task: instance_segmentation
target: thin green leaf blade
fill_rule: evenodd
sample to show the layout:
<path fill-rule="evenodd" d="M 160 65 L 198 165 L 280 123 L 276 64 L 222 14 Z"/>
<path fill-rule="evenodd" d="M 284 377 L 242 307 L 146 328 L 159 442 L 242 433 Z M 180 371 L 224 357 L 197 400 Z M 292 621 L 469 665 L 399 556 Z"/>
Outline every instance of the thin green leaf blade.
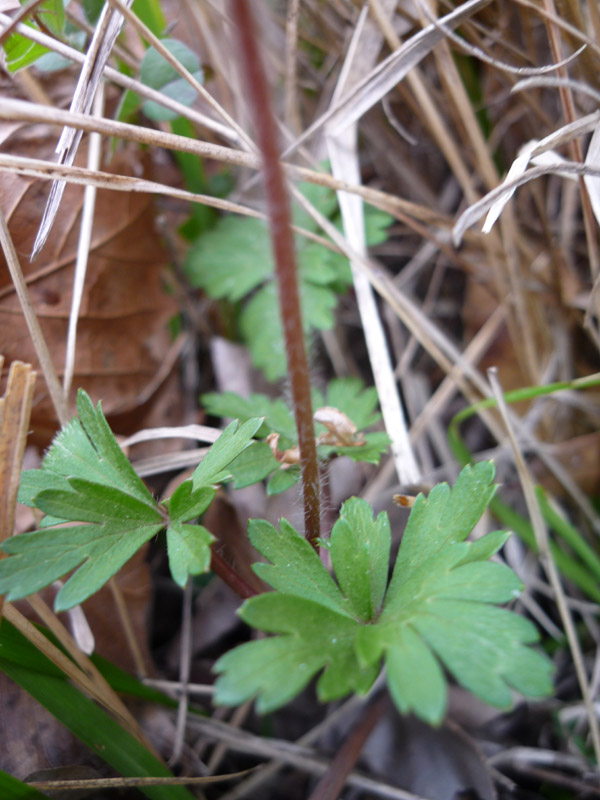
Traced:
<path fill-rule="evenodd" d="M 0 796 L 5 800 L 44 800 L 49 795 L 43 794 L 34 788 L 18 780 L 0 769 Z"/>
<path fill-rule="evenodd" d="M 16 661 L 0 656 L 0 669 L 29 693 L 96 754 L 124 776 L 170 777 L 172 773 L 161 762 L 105 712 L 80 692 L 66 680 L 50 673 L 51 662 L 5 620 L 0 627 L 0 655 L 4 651 L 5 636 L 10 632 L 11 638 L 20 640 L 19 648 L 22 653 L 29 653 L 25 661 L 39 665 L 37 669 L 22 665 Z M 184 787 L 176 786 L 144 787 L 140 790 L 152 800 L 192 800 L 192 796 Z"/>

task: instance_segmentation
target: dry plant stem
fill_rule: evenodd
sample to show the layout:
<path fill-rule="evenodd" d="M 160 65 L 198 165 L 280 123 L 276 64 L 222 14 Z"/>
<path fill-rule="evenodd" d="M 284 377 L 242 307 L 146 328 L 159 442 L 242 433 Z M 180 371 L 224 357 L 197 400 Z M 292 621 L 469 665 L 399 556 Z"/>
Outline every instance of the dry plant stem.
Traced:
<path fill-rule="evenodd" d="M 600 764 L 600 731 L 592 697 L 590 691 L 583 656 L 571 612 L 568 607 L 558 571 L 549 549 L 548 532 L 535 493 L 532 480 L 515 436 L 514 430 L 508 416 L 508 410 L 498 378 L 496 369 L 489 369 L 488 375 L 511 445 L 515 462 L 534 532 L 541 561 L 553 590 L 558 609 L 568 641 L 588 718 L 596 762 Z"/>
<path fill-rule="evenodd" d="M 34 11 L 37 6 L 40 5 L 43 0 L 31 0 L 30 3 L 20 8 L 20 9 L 15 15 L 5 29 L 0 33 L 0 45 L 3 44 L 6 39 L 14 33 L 19 23 L 27 18 L 30 13 Z"/>
<path fill-rule="evenodd" d="M 204 718 L 196 715 L 190 719 L 190 728 L 195 731 L 199 731 L 216 740 L 228 742 L 232 750 L 268 758 L 275 758 L 279 762 L 312 775 L 324 775 L 330 764 L 314 750 L 299 746 L 295 743 L 253 735 L 236 729 L 227 724 L 211 718 Z M 424 800 L 415 794 L 353 771 L 347 777 L 346 785 L 360 788 L 370 796 L 377 796 L 393 800 Z M 257 783 L 265 774 L 259 770 L 256 775 L 244 782 L 243 788 L 237 787 L 220 799 L 231 800 L 247 795 L 247 785 L 256 777 Z M 264 796 L 264 793 L 254 793 L 249 796 L 255 798 Z M 272 765 L 268 765 L 264 771 L 268 771 Z"/>
<path fill-rule="evenodd" d="M 169 767 L 179 762 L 185 741 L 185 733 L 189 699 L 187 687 L 189 682 L 191 662 L 192 610 L 192 583 L 189 579 L 184 590 L 182 612 L 182 621 L 180 651 L 179 678 L 180 688 L 176 721 L 175 738 L 172 755 L 169 761 Z"/>
<path fill-rule="evenodd" d="M 65 125 L 87 131 L 96 131 L 107 136 L 113 136 L 151 146 L 191 153 L 198 156 L 252 169 L 260 168 L 259 158 L 254 154 L 145 127 L 118 122 L 105 118 L 97 118 L 27 101 L 0 98 L 0 120 Z M 363 186 L 357 186 L 335 179 L 329 174 L 284 163 L 284 168 L 289 176 L 299 180 L 359 195 L 372 205 L 394 214 L 409 226 L 414 223 L 408 215 L 412 215 L 426 222 L 437 224 L 444 221 L 439 214 L 417 204 L 375 189 Z M 66 167 L 52 162 L 57 171 Z M 446 246 L 445 251 L 451 258 L 452 249 Z"/>
<path fill-rule="evenodd" d="M 13 535 L 16 501 L 21 472 L 22 461 L 29 425 L 29 420 L 36 375 L 31 369 L 30 365 L 14 361 L 11 365 L 5 397 L 0 400 L 0 543 Z M 0 596 L 0 619 L 2 614 L 4 597 Z M 0 370 L 4 359 L 0 354 Z M 0 558 L 6 557 L 4 553 L 0 552 Z"/>
<path fill-rule="evenodd" d="M 124 633 L 131 655 L 136 666 L 137 676 L 141 679 L 147 677 L 148 671 L 135 632 L 131 617 L 119 585 L 114 576 L 108 583 L 117 611 L 120 623 Z"/>
<path fill-rule="evenodd" d="M 215 746 L 207 765 L 210 775 L 216 772 L 228 751 L 226 743 L 220 743 Z M 231 725 L 235 727 L 241 727 L 246 720 L 252 709 L 253 701 L 248 701 L 235 709 L 231 717 Z"/>
<path fill-rule="evenodd" d="M 257 133 L 258 145 L 262 155 L 265 184 L 280 308 L 301 460 L 305 529 L 305 536 L 315 548 L 320 532 L 319 478 L 307 357 L 305 349 L 298 283 L 294 238 L 292 233 L 290 205 L 283 171 L 281 167 L 276 125 L 270 103 L 269 90 L 257 43 L 253 13 L 247 0 L 233 0 L 230 6 L 240 50 L 240 65 Z"/>
<path fill-rule="evenodd" d="M 10 235 L 4 214 L 0 208 L 0 242 L 12 281 L 21 305 L 26 323 L 57 415 L 62 426 L 66 425 L 69 420 L 69 415 L 62 391 L 46 342 L 30 299 L 26 283 L 12 239 Z"/>
<path fill-rule="evenodd" d="M 386 710 L 389 706 L 389 696 L 384 692 L 376 701 L 367 708 L 354 727 L 350 734 L 338 750 L 327 771 L 310 796 L 309 800 L 336 800 L 343 788 L 347 777 L 354 767 L 368 738 Z"/>
<path fill-rule="evenodd" d="M 298 746 L 307 746 L 318 741 L 326 732 L 334 729 L 341 724 L 342 720 L 352 713 L 361 711 L 369 700 L 369 696 L 374 696 L 384 685 L 384 678 L 380 675 L 366 698 L 358 695 L 354 695 L 328 714 L 323 720 L 293 742 Z M 249 795 L 253 797 L 258 797 L 257 790 L 266 782 L 271 781 L 280 769 L 284 767 L 284 763 L 276 759 L 269 763 L 261 765 L 260 769 L 253 775 L 228 792 L 221 800 L 238 800 Z"/>
<path fill-rule="evenodd" d="M 120 788 L 131 787 L 174 786 L 199 785 L 223 782 L 240 778 L 252 772 L 254 767 L 243 771 L 215 776 L 195 777 L 144 777 L 122 778 L 110 778 L 79 780 L 33 781 L 26 784 L 41 791 L 65 791 L 81 789 L 87 790 Z"/>

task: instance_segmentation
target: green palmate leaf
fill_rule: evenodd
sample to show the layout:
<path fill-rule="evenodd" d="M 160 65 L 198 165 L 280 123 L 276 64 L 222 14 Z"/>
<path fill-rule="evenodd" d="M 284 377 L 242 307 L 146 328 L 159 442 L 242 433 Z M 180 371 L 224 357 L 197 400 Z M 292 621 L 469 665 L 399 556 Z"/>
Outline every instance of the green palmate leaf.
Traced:
<path fill-rule="evenodd" d="M 253 361 L 273 381 L 286 374 L 286 362 L 276 290 L 273 280 L 274 266 L 267 226 L 262 220 L 232 217 L 226 217 L 219 220 L 212 230 L 201 235 L 189 251 L 185 264 L 186 271 L 193 284 L 204 289 L 212 297 L 237 302 L 245 300 L 239 321 L 240 331 L 250 349 Z M 325 330 L 332 327 L 338 295 L 353 281 L 347 258 L 321 245 L 298 235 L 296 245 L 304 332 L 308 337 L 313 330 Z M 311 184 L 300 184 L 298 189 L 329 219 L 337 213 L 336 194 L 328 188 Z M 378 243 L 385 237 L 384 229 L 394 220 L 387 215 L 367 207 L 365 230 L 368 245 Z M 306 212 L 294 204 L 292 212 L 295 225 L 309 231 L 316 231 L 318 226 Z M 333 224 L 341 225 L 338 217 Z"/>
<path fill-rule="evenodd" d="M 41 492 L 48 489 L 69 490 L 68 478 L 74 477 L 121 490 L 152 507 L 156 507 L 154 500 L 120 448 L 101 410 L 101 403 L 95 410 L 88 395 L 80 389 L 77 398 L 78 417 L 70 421 L 55 438 L 39 470 L 30 470 L 23 473 L 18 500 L 27 505 L 33 506 L 35 496 Z"/>
<path fill-rule="evenodd" d="M 351 446 L 322 446 L 318 448 L 320 454 L 324 457 L 328 457 L 332 454 L 348 457 L 355 461 L 367 463 L 378 464 L 382 454 L 386 452 L 390 443 L 390 438 L 385 432 L 365 433 L 363 443 Z"/>
<path fill-rule="evenodd" d="M 255 573 L 278 591 L 247 600 L 239 612 L 244 621 L 260 629 L 280 636 L 243 645 L 220 659 L 214 668 L 223 675 L 217 681 L 216 702 L 235 705 L 259 694 L 257 709 L 262 712 L 271 711 L 291 699 L 320 671 L 324 670 L 317 684 L 318 697 L 323 701 L 333 700 L 351 691 L 366 692 L 378 673 L 378 665 L 360 663 L 353 648 L 356 635 L 373 610 L 373 604 L 379 605 L 385 585 L 390 542 L 389 525 L 382 514 L 374 524 L 371 511 L 365 501 L 355 500 L 344 506 L 342 514 L 360 526 L 365 536 L 360 538 L 363 551 L 344 572 L 343 585 L 350 589 L 346 597 L 327 571 L 311 545 L 285 520 L 281 521 L 279 532 L 265 520 L 252 520 L 249 526 L 249 536 L 252 543 L 271 563 L 254 565 Z M 341 521 L 332 542 L 332 552 L 339 564 L 348 550 L 342 538 L 347 531 Z M 351 580 L 366 566 L 370 574 L 357 584 Z M 372 569 L 370 556 L 374 556 L 375 565 Z M 356 547 L 356 537 L 348 546 Z"/>
<path fill-rule="evenodd" d="M 240 330 L 245 341 L 250 349 L 253 363 L 262 370 L 268 380 L 274 381 L 283 376 L 285 372 L 286 361 L 284 340 L 282 334 L 282 327 L 277 304 L 277 291 L 274 282 L 269 282 L 256 292 L 244 307 L 239 320 Z"/>
<path fill-rule="evenodd" d="M 102 413 L 100 405 L 95 410 L 87 394 L 80 391 L 77 400 L 79 418 L 73 419 L 56 437 L 40 469 L 25 472 L 19 494 L 20 501 L 40 509 L 47 515 L 46 522 L 54 525 L 64 522 L 90 523 L 66 528 L 50 527 L 7 540 L 2 548 L 13 557 L 0 562 L 0 592 L 6 592 L 12 600 L 39 590 L 75 568 L 80 567 L 59 592 L 55 601 L 56 610 L 61 610 L 80 603 L 100 588 L 147 541 L 165 526 L 163 514 L 119 447 Z"/>
<path fill-rule="evenodd" d="M 294 466 L 287 469 L 280 469 L 272 475 L 267 484 L 267 496 L 274 496 L 281 493 L 294 486 L 300 481 L 301 475 L 300 468 Z"/>
<path fill-rule="evenodd" d="M 271 563 L 267 564 L 259 563 L 252 566 L 257 575 L 276 590 L 311 600 L 317 599 L 320 604 L 338 613 L 349 615 L 351 606 L 323 565 L 314 549 L 306 539 L 297 532 L 287 520 L 281 519 L 279 532 L 269 523 L 263 520 L 250 520 L 248 532 L 251 542 Z"/>
<path fill-rule="evenodd" d="M 273 273 L 273 263 L 271 247 L 265 222 L 257 219 L 247 218 L 225 217 L 220 220 L 213 230 L 203 233 L 187 254 L 185 265 L 187 273 L 194 285 L 202 287 L 212 298 L 227 298 L 234 302 L 239 300 L 259 285 Z"/>
<path fill-rule="evenodd" d="M 199 487 L 212 485 L 228 479 L 232 476 L 230 466 L 231 462 L 251 444 L 254 436 L 263 423 L 262 419 L 252 418 L 241 424 L 235 421 L 226 428 L 213 445 L 194 472 L 191 479 L 194 491 Z"/>
<path fill-rule="evenodd" d="M 247 601 L 239 613 L 247 623 L 276 636 L 242 646 L 218 661 L 217 701 L 231 705 L 258 695 L 257 706 L 260 711 L 272 710 L 291 698 L 324 668 L 317 687 L 321 699 L 331 699 L 352 691 L 365 691 L 371 685 L 384 657 L 390 693 L 401 712 L 411 711 L 428 722 L 439 724 L 445 711 L 446 681 L 442 667 L 446 667 L 461 684 L 495 706 L 506 707 L 512 702 L 512 690 L 535 697 L 551 692 L 551 664 L 545 656 L 528 646 L 537 640 L 536 628 L 526 619 L 491 604 L 508 602 L 519 594 L 522 584 L 507 566 L 487 561 L 506 541 L 508 533 L 494 532 L 472 543 L 464 542 L 494 493 L 492 464 L 484 463 L 463 469 L 453 489 L 444 484 L 434 488 L 428 498 L 418 497 L 404 534 L 390 585 L 385 592 L 390 546 L 389 524 L 385 513 L 375 518 L 367 502 L 354 498 L 345 503 L 328 543 L 337 584 L 325 569 L 315 551 L 283 520 L 279 533 L 265 521 L 252 521 L 249 533 L 253 544 L 271 563 L 254 565 L 256 573 L 277 591 Z"/>
<path fill-rule="evenodd" d="M 328 384 L 324 405 L 333 407 L 338 409 L 348 416 L 356 426 L 359 431 L 367 429 L 378 422 L 381 417 L 377 410 L 378 404 L 377 390 L 373 387 L 365 388 L 363 382 L 358 378 L 342 378 L 333 380 Z"/>
<path fill-rule="evenodd" d="M 151 47 L 145 53 L 140 70 L 140 81 L 146 85 L 185 105 L 191 105 L 196 98 L 197 92 L 166 60 L 158 51 Z M 203 75 L 198 58 L 183 42 L 173 39 L 165 39 L 161 42 L 169 52 L 201 83 L 203 79 Z M 142 108 L 147 117 L 156 120 L 174 120 L 178 114 L 153 101 L 144 101 Z"/>
<path fill-rule="evenodd" d="M 240 329 L 251 351 L 253 363 L 264 371 L 267 378 L 273 381 L 285 374 L 286 361 L 282 326 L 277 301 L 277 291 L 274 282 L 268 282 L 248 302 L 240 317 Z M 327 287 L 305 281 L 300 284 L 301 301 L 304 331 L 308 334 L 312 329 L 323 330 L 332 328 L 334 324 L 333 311 L 337 303 L 336 295 Z"/>
<path fill-rule="evenodd" d="M 158 505 L 135 472 L 116 441 L 99 406 L 95 409 L 87 395 L 80 390 L 77 401 L 79 418 L 73 419 L 56 437 L 40 469 L 24 473 L 19 495 L 21 501 L 46 513 L 41 530 L 8 539 L 2 547 L 11 557 L 0 562 L 0 593 L 6 593 L 10 599 L 20 598 L 39 590 L 79 566 L 58 594 L 54 603 L 57 610 L 63 610 L 81 602 L 95 592 L 126 563 L 142 545 L 166 527 L 169 557 L 174 579 L 183 586 L 188 577 L 209 570 L 212 535 L 202 526 L 185 524 L 203 514 L 216 495 L 211 485 L 229 476 L 226 468 L 251 442 L 261 420 L 249 420 L 242 425 L 232 424 L 209 451 L 191 479 L 183 483 L 163 506 Z M 87 523 L 66 527 L 56 527 L 64 522 Z"/>
<path fill-rule="evenodd" d="M 180 586 L 184 587 L 190 575 L 197 575 L 207 572 L 210 566 L 211 555 L 210 548 L 211 543 L 215 541 L 214 537 L 207 529 L 200 525 L 183 524 L 178 522 L 170 525 L 167 529 L 167 544 L 170 570 L 174 579 Z"/>
<path fill-rule="evenodd" d="M 201 399 L 205 408 L 210 414 L 223 417 L 235 417 L 243 421 L 257 416 L 264 417 L 264 422 L 256 433 L 256 437 L 265 437 L 272 433 L 279 433 L 278 448 L 281 452 L 297 445 L 297 436 L 292 412 L 281 399 L 273 400 L 262 394 L 253 394 L 246 398 L 229 392 L 224 394 L 212 393 L 203 395 Z M 313 409 L 331 405 L 346 414 L 359 431 L 377 422 L 380 416 L 375 410 L 377 406 L 377 394 L 375 389 L 365 389 L 360 379 L 349 378 L 332 380 L 325 394 L 313 389 Z M 275 495 L 295 485 L 301 474 L 297 468 L 282 469 L 266 444 L 255 443 L 230 465 L 235 487 L 240 488 L 261 480 L 273 473 L 267 488 L 269 495 Z M 368 433 L 355 446 L 321 445 L 318 449 L 319 457 L 325 459 L 338 455 L 346 455 L 356 461 L 376 464 L 389 445 L 389 437 L 384 432 Z M 316 433 L 326 432 L 324 425 L 316 424 Z"/>

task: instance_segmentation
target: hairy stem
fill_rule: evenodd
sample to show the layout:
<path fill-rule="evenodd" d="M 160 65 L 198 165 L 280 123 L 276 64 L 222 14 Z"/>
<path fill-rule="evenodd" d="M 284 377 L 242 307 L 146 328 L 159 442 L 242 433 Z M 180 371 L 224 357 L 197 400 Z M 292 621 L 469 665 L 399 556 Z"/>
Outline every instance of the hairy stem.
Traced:
<path fill-rule="evenodd" d="M 283 172 L 280 164 L 276 122 L 271 108 L 269 90 L 256 39 L 254 19 L 249 0 L 232 0 L 230 4 L 231 16 L 235 23 L 242 78 L 253 118 L 262 159 L 272 245 L 274 256 L 280 308 L 300 452 L 305 526 L 305 535 L 315 548 L 320 529 L 319 477 L 313 420 L 308 365 L 305 349 L 300 305 L 294 237 L 292 232 L 289 200 Z"/>

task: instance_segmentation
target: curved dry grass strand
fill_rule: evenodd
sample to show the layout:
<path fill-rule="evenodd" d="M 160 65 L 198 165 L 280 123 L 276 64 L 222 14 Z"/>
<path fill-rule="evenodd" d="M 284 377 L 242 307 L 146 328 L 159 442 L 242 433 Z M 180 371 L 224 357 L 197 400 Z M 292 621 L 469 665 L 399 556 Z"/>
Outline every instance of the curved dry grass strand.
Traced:
<path fill-rule="evenodd" d="M 537 178 L 552 174 L 572 179 L 581 176 L 600 177 L 600 168 L 596 168 L 583 163 L 566 162 L 562 163 L 557 161 L 556 164 L 535 167 L 525 171 L 514 179 L 502 184 L 488 193 L 480 200 L 473 204 L 462 213 L 455 224 L 452 232 L 454 244 L 459 247 L 465 231 L 481 218 L 501 198 L 507 195 L 506 203 L 517 188 Z"/>
<path fill-rule="evenodd" d="M 70 111 L 89 114 L 105 66 L 124 20 L 121 14 L 105 4 L 102 10 L 82 66 L 79 78 L 73 94 Z M 31 258 L 32 262 L 44 246 L 57 214 L 65 187 L 64 182 L 58 181 L 52 185 L 32 250 Z M 66 126 L 63 130 L 56 147 L 60 163 L 73 164 L 82 136 L 82 130 Z M 130 5 L 134 0 L 125 0 Z"/>

